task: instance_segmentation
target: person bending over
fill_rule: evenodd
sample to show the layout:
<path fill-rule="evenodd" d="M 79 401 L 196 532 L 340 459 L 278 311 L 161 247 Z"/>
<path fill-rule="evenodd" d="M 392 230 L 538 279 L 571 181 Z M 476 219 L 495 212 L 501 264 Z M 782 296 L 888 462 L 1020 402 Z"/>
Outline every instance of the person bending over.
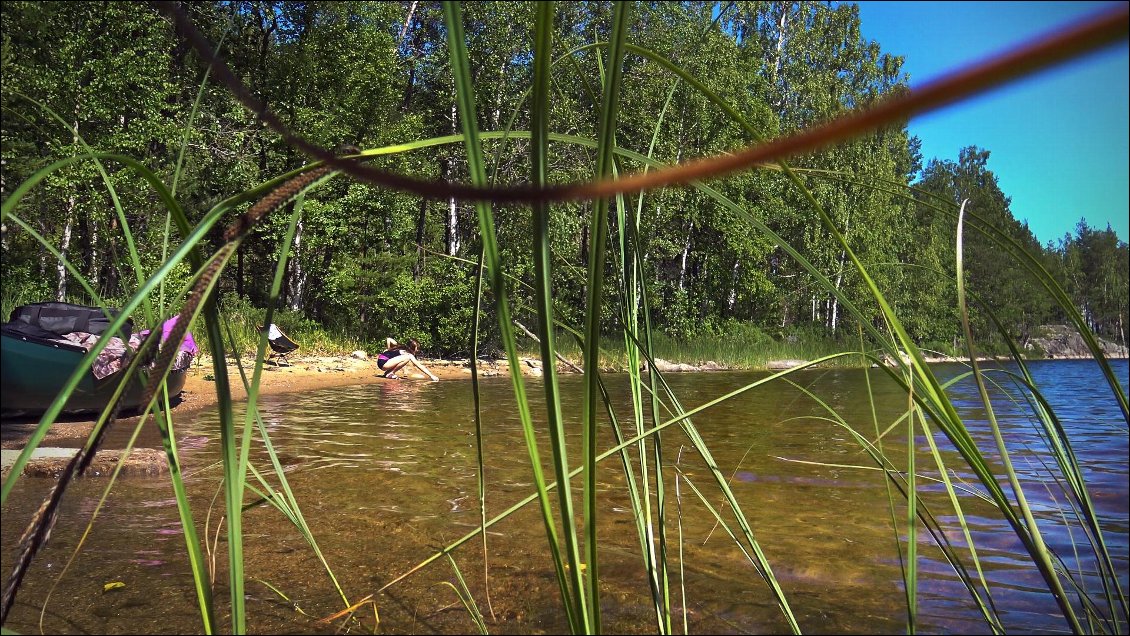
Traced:
<path fill-rule="evenodd" d="M 433 381 L 439 381 L 438 377 L 431 373 L 414 355 L 419 352 L 419 345 L 417 339 L 409 339 L 407 345 L 400 345 L 394 338 L 386 338 L 386 350 L 379 354 L 377 361 L 378 368 L 384 372 L 383 377 L 394 379 L 402 377 L 401 372 L 408 364 L 412 364 Z"/>

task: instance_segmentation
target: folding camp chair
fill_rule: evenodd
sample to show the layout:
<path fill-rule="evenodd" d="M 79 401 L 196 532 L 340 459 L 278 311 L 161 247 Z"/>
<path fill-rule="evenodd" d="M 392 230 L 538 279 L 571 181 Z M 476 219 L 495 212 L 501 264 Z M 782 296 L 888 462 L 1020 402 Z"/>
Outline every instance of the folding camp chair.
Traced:
<path fill-rule="evenodd" d="M 276 325 L 272 323 L 268 327 L 268 343 L 272 351 L 268 356 L 268 363 L 274 357 L 276 366 L 280 366 L 278 362 L 279 359 L 286 361 L 288 366 L 291 364 L 287 356 L 295 351 L 299 349 L 299 344 L 290 338 Z M 257 326 L 257 330 L 261 332 L 263 328 Z"/>

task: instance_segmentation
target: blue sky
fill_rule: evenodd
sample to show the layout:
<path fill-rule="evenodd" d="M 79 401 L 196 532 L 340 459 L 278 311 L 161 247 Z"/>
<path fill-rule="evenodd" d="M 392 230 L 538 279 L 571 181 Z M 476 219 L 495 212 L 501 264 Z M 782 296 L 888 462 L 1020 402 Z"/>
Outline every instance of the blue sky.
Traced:
<path fill-rule="evenodd" d="M 1128 166 L 1129 73 L 1126 41 L 986 94 L 910 120 L 909 132 L 922 140 L 923 163 L 933 158 L 957 161 L 959 149 L 973 144 L 991 152 L 987 167 L 996 175 L 1002 191 L 1011 198 L 1011 209 L 1016 219 L 1025 220 L 1042 244 L 1072 232 L 1081 216 L 1093 227 L 1105 229 L 1108 223 L 1123 241 L 1129 239 Z M 1002 50 L 1007 50 L 1065 24 L 1069 24 L 1125 2 L 892 2 L 864 1 L 859 3 L 863 38 L 877 41 L 884 52 L 905 57 L 903 70 L 909 74 L 912 87 Z"/>

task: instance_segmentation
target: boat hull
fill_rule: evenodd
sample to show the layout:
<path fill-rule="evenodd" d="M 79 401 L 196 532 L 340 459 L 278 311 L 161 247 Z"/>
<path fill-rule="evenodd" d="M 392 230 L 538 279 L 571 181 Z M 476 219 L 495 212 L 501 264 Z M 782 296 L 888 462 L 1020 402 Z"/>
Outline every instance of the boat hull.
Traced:
<path fill-rule="evenodd" d="M 81 347 L 5 333 L 0 334 L 0 410 L 6 413 L 37 414 L 47 410 L 61 391 L 73 372 L 82 362 L 85 352 Z M 62 409 L 66 412 L 99 411 L 108 405 L 124 375 L 124 371 L 98 380 L 88 368 Z M 143 390 L 141 383 L 135 380 L 131 382 L 124 395 L 122 407 L 126 411 L 139 409 Z M 170 372 L 167 382 L 170 395 L 177 395 L 183 388 L 187 373 L 183 370 Z"/>

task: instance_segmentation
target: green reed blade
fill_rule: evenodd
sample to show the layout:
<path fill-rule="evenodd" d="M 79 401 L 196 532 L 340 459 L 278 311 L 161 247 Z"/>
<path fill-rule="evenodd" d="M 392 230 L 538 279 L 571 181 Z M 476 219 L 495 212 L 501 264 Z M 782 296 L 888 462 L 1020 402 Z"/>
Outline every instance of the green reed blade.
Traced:
<path fill-rule="evenodd" d="M 535 309 L 539 318 L 536 327 L 541 352 L 547 420 L 556 480 L 562 486 L 558 488 L 558 502 L 578 615 L 583 619 L 586 633 L 595 633 L 585 610 L 584 599 L 578 592 L 583 588 L 581 564 L 574 523 L 572 490 L 566 477 L 569 465 L 565 441 L 565 431 L 556 368 L 553 315 L 553 303 L 550 225 L 550 212 L 548 203 L 541 202 L 533 204 L 533 252 L 535 291 L 534 295 Z M 554 6 L 553 2 L 541 2 L 536 7 L 531 115 L 531 181 L 537 185 L 546 185 L 548 172 L 550 62 L 552 58 L 552 33 Z M 591 573 L 593 563 L 588 564 Z"/>
<path fill-rule="evenodd" d="M 566 534 L 566 546 L 572 556 L 573 592 L 569 590 L 566 570 L 561 558 L 560 545 L 552 518 L 549 500 L 536 443 L 536 437 L 519 364 L 509 305 L 490 205 L 486 202 L 478 201 L 476 206 L 484 252 L 489 266 L 499 328 L 511 372 L 511 378 L 539 498 L 549 546 L 554 563 L 565 609 L 573 632 L 581 631 L 588 622 L 581 587 L 579 561 L 576 557 L 575 531 L 570 519 L 566 519 L 563 530 Z M 451 66 L 456 86 L 456 100 L 464 134 L 471 180 L 475 185 L 484 185 L 487 181 L 483 164 L 472 81 L 463 30 L 460 5 L 453 2 L 443 2 L 444 21 L 447 26 Z"/>
<path fill-rule="evenodd" d="M 485 621 L 472 596 L 459 567 L 451 555 L 447 554 L 448 559 L 460 585 L 458 589 L 448 581 L 440 582 L 449 586 L 454 590 L 467 611 L 471 616 L 480 634 L 489 634 Z"/>
<path fill-rule="evenodd" d="M 980 371 L 974 342 L 969 322 L 968 308 L 965 298 L 963 243 L 964 209 L 967 201 L 962 204 L 957 227 L 956 264 L 958 301 L 969 359 L 974 371 L 973 377 L 977 385 L 1003 466 L 1016 499 L 1016 503 L 1027 525 L 1012 522 L 1018 533 L 1044 577 L 1068 623 L 1077 634 L 1082 628 L 1049 559 L 1047 550 L 1014 470 Z M 1002 501 L 1001 506 L 1008 506 L 1007 502 Z M 1006 515 L 1012 520 L 1012 513 Z"/>
<path fill-rule="evenodd" d="M 216 300 L 212 292 L 204 293 L 201 305 L 206 317 L 205 324 L 213 365 L 220 423 L 220 444 L 223 461 L 225 505 L 227 522 L 232 629 L 234 633 L 246 633 L 246 607 L 244 595 L 242 508 L 241 504 L 246 462 L 245 454 L 237 455 L 233 404 L 225 364 L 226 356 Z M 189 237 L 177 254 L 187 251 L 194 264 L 202 261 L 194 247 L 205 231 L 226 211 L 239 202 L 251 198 L 251 192 L 261 194 L 266 185 L 222 202 L 213 208 L 193 231 L 179 207 L 173 208 L 174 218 L 182 235 Z M 219 267 L 221 271 L 227 260 L 234 253 L 238 243 L 229 243 L 220 251 L 225 256 Z M 245 422 L 243 439 L 249 439 L 249 424 Z M 277 179 L 270 183 L 269 189 L 274 189 Z M 294 172 L 298 172 L 311 168 L 307 167 Z M 210 290 L 217 280 L 213 279 Z"/>
<path fill-rule="evenodd" d="M 987 579 L 964 513 L 964 509 L 959 500 L 949 472 L 946 468 L 926 417 L 920 417 L 920 423 L 926 440 L 958 522 L 962 530 L 962 535 L 970 553 L 970 557 L 985 595 L 984 602 L 970 582 L 966 584 L 971 596 L 986 619 L 994 634 L 1004 633 L 999 614 Z"/>
<path fill-rule="evenodd" d="M 1021 376 L 1009 373 L 1035 402 L 1031 410 L 1041 422 L 1043 436 L 1060 474 L 1070 488 L 1063 488 L 1071 498 L 1073 508 L 1077 509 L 1077 517 L 1081 517 L 1081 526 L 1091 545 L 1101 572 L 1105 573 L 1100 579 L 1108 600 L 1108 607 L 1119 606 L 1124 617 L 1130 614 L 1126 595 L 1107 546 L 1082 470 L 1066 432 L 1051 406 L 1036 385 L 1025 361 L 1012 340 L 1005 338 L 1012 360 L 1020 368 Z M 966 294 L 978 303 L 1000 333 L 1007 333 L 1003 324 L 990 304 L 966 289 Z M 1114 614 L 1114 631 L 1119 632 L 1119 616 Z M 1048 470 L 1051 476 L 1056 477 L 1057 473 Z"/>
<path fill-rule="evenodd" d="M 981 573 L 980 580 L 988 598 L 988 605 L 982 600 L 972 579 L 941 525 L 925 503 L 921 501 L 914 506 L 908 506 L 908 511 L 913 508 L 916 514 L 908 517 L 908 524 L 916 528 L 915 518 L 921 521 L 981 612 L 994 633 L 1003 633 L 999 615 L 991 596 L 987 582 Z M 915 480 L 924 478 L 908 468 L 907 476 L 898 479 L 901 473 L 878 445 L 871 443 L 857 431 L 832 407 L 805 387 L 786 378 L 785 381 L 804 394 L 828 413 L 828 417 L 809 416 L 795 419 L 818 419 L 836 424 L 849 433 L 876 464 L 876 469 L 884 472 L 888 488 L 893 485 L 908 502 L 917 495 L 912 489 Z M 917 599 L 914 582 L 916 571 L 916 560 L 910 548 L 905 562 L 900 548 L 896 546 L 904 576 L 904 582 L 909 624 L 914 625 L 916 613 L 915 607 Z M 949 501 L 958 513 L 977 572 L 981 572 L 980 563 L 966 525 L 960 502 L 950 485 L 948 491 Z M 921 410 L 920 405 L 914 403 L 914 393 L 908 389 L 907 396 L 912 403 L 909 409 L 897 420 L 896 424 L 906 421 L 909 427 L 913 423 L 912 414 Z M 929 441 L 943 481 L 946 485 L 950 484 L 948 474 L 931 436 Z M 993 500 L 971 491 L 969 492 L 994 506 Z M 897 519 L 892 511 L 891 525 L 897 531 Z M 921 418 L 925 431 L 929 435 L 925 418 Z M 914 444 L 909 444 L 907 452 L 914 452 Z M 800 462 L 824 465 L 833 465 L 821 462 Z M 892 510 L 894 497 L 888 496 Z M 914 531 L 908 530 L 908 537 Z"/>
<path fill-rule="evenodd" d="M 1039 262 L 1025 249 L 993 225 L 976 216 L 972 211 L 965 213 L 980 223 L 970 225 L 1017 258 L 1036 279 L 1041 282 L 1088 341 L 1094 355 L 1120 403 L 1124 402 L 1124 394 L 1120 386 L 1109 371 L 1109 365 L 1078 312 L 1062 288 Z M 1093 507 L 1089 502 L 1089 496 L 1081 478 L 1071 477 L 1079 473 L 1073 455 L 1067 455 L 1060 462 L 1062 472 L 1076 487 L 1076 499 L 1088 502 L 1082 506 L 1088 519 L 1089 533 L 1101 537 L 1102 532 L 1097 530 L 1097 523 L 1093 518 Z M 1127 613 L 1126 598 L 1116 577 L 1113 581 L 1104 576 L 1103 589 L 1115 588 L 1124 617 Z M 1100 543 L 1098 547 L 1100 567 L 1109 572 L 1113 571 L 1106 554 L 1105 544 Z M 1007 333 L 989 304 L 979 301 L 1000 333 Z M 1024 366 L 1022 359 L 1013 342 L 1006 336 L 1005 341 L 1011 351 L 1013 360 Z M 1061 430 L 1052 438 L 1063 441 L 1059 443 L 1069 448 L 1065 433 Z M 948 211 L 948 206 L 926 205 L 938 211 Z M 1046 420 L 1046 413 L 1041 409 L 1036 415 Z M 1048 580 L 1049 585 L 1054 590 L 1057 583 Z M 1008 505 L 1002 506 L 1008 515 Z M 973 294 L 967 291 L 967 295 L 974 298 Z"/>
<path fill-rule="evenodd" d="M 178 511 L 184 536 L 197 599 L 200 610 L 204 634 L 214 633 L 216 622 L 212 588 L 207 577 L 206 564 L 192 514 L 187 492 L 182 475 L 173 427 L 173 416 L 169 408 L 167 388 L 162 388 L 165 406 L 155 419 L 165 452 Z M 175 198 L 178 183 L 192 125 L 195 120 L 206 89 L 211 66 L 205 72 L 186 123 L 169 191 L 169 198 Z M 175 213 L 173 208 L 166 208 L 161 257 L 161 262 L 167 262 L 169 255 L 170 230 Z M 157 307 L 164 309 L 165 277 L 162 277 L 158 288 Z M 216 46 L 217 52 L 227 35 L 226 31 Z"/>
<path fill-rule="evenodd" d="M 478 490 L 480 526 L 482 537 L 484 589 L 488 608 L 493 618 L 495 617 L 490 595 L 489 562 L 486 527 L 487 518 L 486 507 L 485 465 L 479 377 L 478 372 L 478 348 L 480 328 L 481 304 L 483 293 L 485 251 L 480 247 L 479 256 L 475 273 L 475 289 L 471 336 L 471 373 L 475 431 L 477 470 L 477 486 Z"/>
<path fill-rule="evenodd" d="M 73 163 L 86 160 L 112 160 L 124 163 L 152 185 L 164 204 L 179 212 L 179 207 L 154 173 L 138 162 L 128 157 L 106 153 L 91 153 L 60 160 L 38 171 L 18 187 L 0 206 L 5 220 L 10 219 L 36 239 L 58 258 L 62 255 L 47 241 L 14 214 L 14 210 L 22 198 L 36 185 L 49 175 Z M 32 453 L 45 436 L 47 431 L 61 412 L 67 399 L 77 386 L 89 365 L 80 364 L 65 383 L 59 395 L 41 417 L 38 425 L 13 465 L 11 474 L 0 491 L 0 505 L 5 502 Z M 141 284 L 133 297 L 122 306 L 120 315 L 108 327 L 108 333 L 118 333 L 126 321 L 149 294 L 158 281 L 164 278 L 188 252 L 189 248 L 185 247 L 177 252 L 175 262 L 168 262 L 156 270 L 145 283 Z M 63 259 L 70 272 L 86 288 L 92 299 L 101 306 L 99 297 L 75 268 Z M 92 361 L 108 344 L 108 339 L 101 339 L 86 356 Z M 205 227 L 198 232 L 201 236 L 207 231 Z"/>
<path fill-rule="evenodd" d="M 914 408 L 914 398 L 912 390 L 907 397 L 908 401 L 907 450 L 907 462 L 906 477 L 907 481 L 906 540 L 906 570 L 904 585 L 907 591 L 907 601 L 908 619 L 907 630 L 908 634 L 916 633 L 918 624 L 918 527 L 916 522 L 918 514 L 918 504 L 916 454 L 917 449 L 916 440 L 915 414 L 921 412 Z"/>
<path fill-rule="evenodd" d="M 591 624 L 586 626 L 594 633 L 600 633 L 599 572 L 597 530 L 596 474 L 597 406 L 598 393 L 597 378 L 599 367 L 599 342 L 602 323 L 601 316 L 606 245 L 608 238 L 608 199 L 594 200 L 591 221 L 583 366 L 585 370 L 585 385 L 582 410 L 582 435 L 584 471 L 585 526 L 586 532 L 585 551 L 589 570 L 587 594 L 592 614 Z M 613 153 L 621 89 L 624 53 L 632 3 L 626 2 L 614 5 L 600 117 L 595 176 L 599 179 L 611 175 L 613 170 Z"/>
<path fill-rule="evenodd" d="M 558 505 L 565 537 L 565 544 L 577 611 L 586 633 L 599 633 L 599 608 L 589 599 L 590 608 L 585 608 L 583 563 L 577 543 L 573 512 L 573 492 L 566 476 L 569 464 L 565 443 L 565 426 L 560 407 L 553 313 L 553 267 L 551 263 L 548 204 L 544 202 L 533 203 L 534 308 L 540 318 L 536 326 L 541 354 L 541 367 L 545 377 L 546 415 L 555 476 L 561 486 L 557 489 Z M 553 32 L 554 2 L 539 2 L 534 23 L 532 100 L 530 108 L 530 137 L 531 182 L 538 185 L 547 185 L 549 159 L 549 102 L 550 62 L 553 58 Z M 594 578 L 594 564 L 588 559 L 588 582 Z"/>
<path fill-rule="evenodd" d="M 24 224 L 14 216 L 14 210 L 21 198 L 47 175 L 72 162 L 89 158 L 101 169 L 102 160 L 117 160 L 132 169 L 153 186 L 160 199 L 173 216 L 180 220 L 182 228 L 186 227 L 181 209 L 156 175 L 143 165 L 128 157 L 101 153 L 89 153 L 46 167 L 20 186 L 3 204 L 3 216 Z M 192 524 L 184 522 L 186 516 L 191 517 L 179 473 L 172 464 L 174 492 L 177 496 L 177 505 L 186 529 L 185 536 L 204 629 L 210 634 L 215 623 L 210 593 L 203 581 L 202 557 Z M 64 402 L 77 385 L 78 377 L 85 366 L 80 364 L 50 408 L 44 413 L 41 423 L 31 437 L 16 463 L 11 478 L 6 481 L 3 496 L 4 500 L 15 485 L 29 454 L 35 449 L 60 411 Z M 188 254 L 199 263 L 203 262 L 192 248 L 191 240 L 146 281 L 141 281 L 137 292 L 122 309 L 121 316 L 111 326 L 110 332 L 115 332 L 140 303 L 148 304 L 149 293 L 154 286 L 162 284 L 168 272 Z M 68 262 L 68 268 L 99 304 L 98 295 L 86 285 L 85 279 Z M 57 253 L 52 246 L 27 227 L 28 231 L 46 246 L 47 250 Z M 89 355 L 96 355 L 105 347 L 109 339 L 103 339 Z M 125 385 L 134 375 L 128 372 L 124 381 L 116 389 L 115 394 L 121 394 Z M 198 230 L 198 237 L 206 233 L 211 223 L 202 223 Z M 104 411 L 95 428 L 101 430 L 108 414 Z M 122 221 L 123 232 L 128 232 L 128 226 Z M 140 281 L 142 276 L 139 268 L 135 268 Z M 137 357 L 130 368 L 136 368 Z"/>
<path fill-rule="evenodd" d="M 166 390 L 165 406 L 156 419 L 168 465 L 179 517 L 184 536 L 188 558 L 193 577 L 194 589 L 201 614 L 203 633 L 208 634 L 215 633 L 216 621 L 212 588 L 208 581 L 206 563 L 189 503 L 187 490 L 185 486 L 173 429 L 172 413 L 168 406 L 168 398 Z"/>
<path fill-rule="evenodd" d="M 971 221 L 969 226 L 991 240 L 1010 254 L 1046 289 L 1083 339 L 1093 357 L 1099 364 L 1104 376 L 1129 425 L 1130 423 L 1130 408 L 1126 392 L 1116 378 L 1105 355 L 1080 312 L 1062 287 L 1040 262 L 1022 245 L 995 225 L 982 218 L 973 210 L 967 210 L 966 215 Z M 904 184 L 895 183 L 892 187 L 882 187 L 892 182 L 879 179 L 867 184 L 853 180 L 836 171 L 794 168 L 797 172 L 825 176 L 842 182 L 868 186 L 917 203 L 929 210 L 946 214 L 956 220 L 959 205 L 918 187 L 908 187 Z M 912 192 L 937 202 L 933 203 L 914 198 Z"/>
<path fill-rule="evenodd" d="M 483 296 L 484 268 L 485 251 L 480 247 L 475 277 L 475 302 L 472 335 L 472 360 L 471 364 L 475 414 L 477 460 L 478 464 L 478 483 L 480 510 L 480 526 L 482 530 L 484 569 L 484 585 L 489 610 L 494 618 L 494 611 L 490 601 L 489 582 L 489 566 L 486 531 L 485 531 L 487 519 L 486 512 L 485 466 L 478 369 L 477 365 L 481 310 L 481 300 Z"/>
<path fill-rule="evenodd" d="M 184 126 L 184 130 L 173 171 L 170 194 L 175 197 L 183 165 L 184 156 L 187 150 L 190 134 L 208 85 L 208 79 L 212 70 L 212 65 L 209 65 L 203 76 L 191 109 Z M 172 221 L 172 214 L 166 210 L 161 261 L 166 259 Z M 230 31 L 226 29 L 217 42 L 214 53 L 218 55 L 224 41 Z M 158 292 L 158 308 L 164 308 L 164 282 L 163 280 Z"/>

